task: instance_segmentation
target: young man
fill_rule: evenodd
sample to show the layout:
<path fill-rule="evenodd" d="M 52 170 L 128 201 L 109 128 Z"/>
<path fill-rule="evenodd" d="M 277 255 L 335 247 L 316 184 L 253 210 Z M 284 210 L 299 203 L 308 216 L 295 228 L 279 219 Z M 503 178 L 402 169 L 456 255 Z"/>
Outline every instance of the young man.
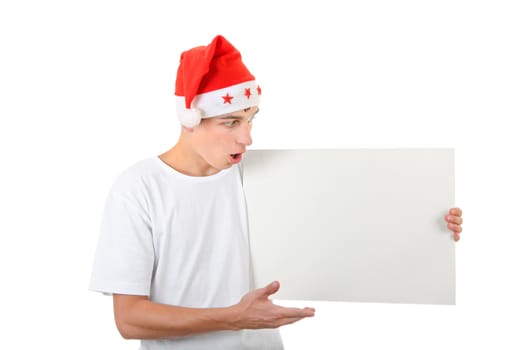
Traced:
<path fill-rule="evenodd" d="M 113 295 L 115 321 L 123 338 L 141 339 L 141 349 L 283 349 L 277 328 L 314 315 L 313 308 L 287 308 L 272 304 L 269 297 L 278 291 L 279 283 L 275 281 L 263 288 L 250 291 L 249 278 L 249 252 L 247 219 L 239 165 L 246 148 L 252 143 L 251 134 L 252 121 L 258 110 L 261 89 L 242 61 L 240 53 L 222 36 L 216 36 L 209 45 L 194 48 L 182 53 L 177 75 L 175 92 L 178 116 L 182 125 L 180 138 L 173 148 L 159 156 L 141 161 L 123 172 L 115 182 L 108 196 L 89 289 Z M 446 219 L 457 240 L 461 231 L 461 210 L 455 208 Z"/>

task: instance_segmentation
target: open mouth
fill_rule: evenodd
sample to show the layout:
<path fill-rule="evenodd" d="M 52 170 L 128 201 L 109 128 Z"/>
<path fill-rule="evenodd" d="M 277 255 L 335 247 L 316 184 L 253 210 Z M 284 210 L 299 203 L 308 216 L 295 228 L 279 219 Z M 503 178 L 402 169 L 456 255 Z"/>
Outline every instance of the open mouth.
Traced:
<path fill-rule="evenodd" d="M 230 154 L 230 162 L 234 164 L 239 163 L 242 159 L 242 157 L 243 153 L 237 153 L 233 154 Z"/>

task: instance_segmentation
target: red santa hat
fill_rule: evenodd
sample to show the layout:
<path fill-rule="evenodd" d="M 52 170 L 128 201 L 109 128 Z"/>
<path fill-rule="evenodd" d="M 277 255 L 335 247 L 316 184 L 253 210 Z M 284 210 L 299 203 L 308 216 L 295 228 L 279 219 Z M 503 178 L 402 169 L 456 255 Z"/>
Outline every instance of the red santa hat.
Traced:
<path fill-rule="evenodd" d="M 242 61 L 240 52 L 222 36 L 218 34 L 209 45 L 196 47 L 182 53 L 176 79 L 175 90 L 177 115 L 182 125 L 189 127 L 197 126 L 202 119 L 222 115 L 258 105 L 260 100 L 261 90 L 254 78 Z"/>

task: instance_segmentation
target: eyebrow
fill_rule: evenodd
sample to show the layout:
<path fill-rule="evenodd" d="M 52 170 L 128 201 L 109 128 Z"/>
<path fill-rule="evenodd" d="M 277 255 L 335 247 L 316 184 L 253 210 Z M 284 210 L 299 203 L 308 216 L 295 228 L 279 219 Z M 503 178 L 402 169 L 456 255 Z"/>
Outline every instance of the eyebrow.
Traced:
<path fill-rule="evenodd" d="M 218 119 L 242 119 L 245 117 L 239 116 L 232 115 L 228 116 L 221 117 Z M 253 117 L 261 110 L 259 108 L 250 116 Z"/>

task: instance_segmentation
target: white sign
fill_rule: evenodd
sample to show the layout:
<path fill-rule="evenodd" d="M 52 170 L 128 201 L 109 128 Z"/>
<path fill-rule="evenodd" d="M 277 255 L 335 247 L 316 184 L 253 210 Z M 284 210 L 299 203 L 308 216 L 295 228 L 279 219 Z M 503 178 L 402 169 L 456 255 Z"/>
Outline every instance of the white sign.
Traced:
<path fill-rule="evenodd" d="M 280 281 L 281 289 L 274 297 L 278 299 L 332 301 L 443 304 L 455 304 L 455 243 L 443 217 L 454 204 L 454 149 L 320 149 L 315 150 L 252 150 L 247 152 L 243 164 L 243 181 L 247 200 L 253 275 L 255 287 L 261 287 L 274 280 Z"/>

